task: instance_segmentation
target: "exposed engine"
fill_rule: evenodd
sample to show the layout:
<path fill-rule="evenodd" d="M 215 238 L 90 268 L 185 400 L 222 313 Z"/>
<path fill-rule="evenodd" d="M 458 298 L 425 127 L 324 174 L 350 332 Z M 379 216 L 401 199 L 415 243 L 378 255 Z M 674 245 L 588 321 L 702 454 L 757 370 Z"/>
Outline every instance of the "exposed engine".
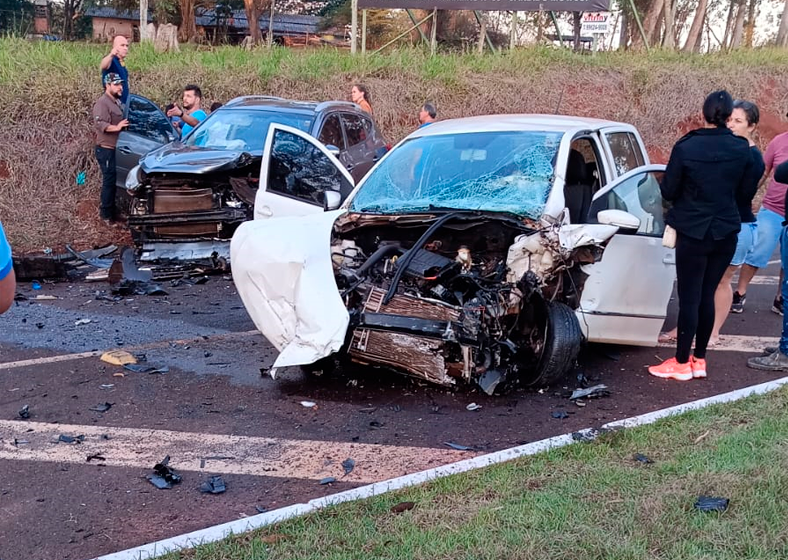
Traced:
<path fill-rule="evenodd" d="M 554 381 L 545 377 L 553 374 L 541 368 L 547 332 L 549 301 L 555 298 L 577 306 L 578 294 L 585 276 L 575 264 L 581 259 L 591 263 L 595 257 L 590 251 L 562 251 L 556 234 L 551 230 L 504 216 L 485 216 L 467 212 L 453 212 L 425 222 L 424 217 L 345 216 L 336 226 L 332 255 L 337 285 L 352 316 L 346 351 L 355 362 L 387 366 L 441 385 L 453 385 L 457 380 L 476 381 L 489 394 L 504 382 L 517 380 L 530 384 Z"/>

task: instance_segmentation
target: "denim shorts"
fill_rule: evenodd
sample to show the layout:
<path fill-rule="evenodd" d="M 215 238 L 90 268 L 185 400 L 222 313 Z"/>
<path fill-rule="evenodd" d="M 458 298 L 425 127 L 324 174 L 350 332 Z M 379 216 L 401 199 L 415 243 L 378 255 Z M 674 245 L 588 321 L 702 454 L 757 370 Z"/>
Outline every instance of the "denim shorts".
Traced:
<path fill-rule="evenodd" d="M 765 268 L 774 253 L 781 236 L 783 227 L 782 224 L 784 218 L 778 214 L 766 208 L 762 207 L 757 214 L 757 240 L 747 253 L 743 263 L 756 268 Z"/>
<path fill-rule="evenodd" d="M 741 229 L 738 235 L 736 250 L 730 264 L 732 266 L 739 266 L 743 264 L 748 254 L 758 242 L 758 229 L 757 222 L 745 222 L 741 224 Z"/>

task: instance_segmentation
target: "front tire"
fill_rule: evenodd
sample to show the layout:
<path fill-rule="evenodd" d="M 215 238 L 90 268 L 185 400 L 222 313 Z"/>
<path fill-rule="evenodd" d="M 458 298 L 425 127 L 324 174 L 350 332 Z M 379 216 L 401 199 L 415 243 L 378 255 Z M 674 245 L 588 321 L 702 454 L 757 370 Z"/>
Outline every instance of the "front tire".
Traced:
<path fill-rule="evenodd" d="M 547 307 L 546 330 L 544 348 L 537 369 L 536 376 L 529 380 L 528 384 L 545 386 L 555 383 L 564 377 L 572 367 L 579 353 L 583 338 L 580 326 L 574 311 L 568 306 L 562 303 L 548 302 Z"/>

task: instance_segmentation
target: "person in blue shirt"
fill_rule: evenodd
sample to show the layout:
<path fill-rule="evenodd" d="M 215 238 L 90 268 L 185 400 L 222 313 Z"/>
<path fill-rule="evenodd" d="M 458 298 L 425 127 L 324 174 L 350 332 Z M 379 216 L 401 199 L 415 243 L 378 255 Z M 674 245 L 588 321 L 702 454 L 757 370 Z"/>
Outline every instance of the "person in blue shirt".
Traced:
<path fill-rule="evenodd" d="M 128 39 L 124 36 L 118 35 L 113 38 L 113 46 L 111 52 L 101 60 L 100 69 L 101 67 L 102 88 L 105 82 L 105 76 L 109 73 L 113 73 L 119 76 L 123 81 L 123 89 L 121 93 L 120 100 L 121 104 L 125 106 L 128 102 L 129 90 L 128 71 L 125 65 L 125 59 L 128 53 L 129 45 Z"/>
<path fill-rule="evenodd" d="M 16 284 L 11 253 L 11 249 L 6 239 L 1 221 L 0 224 L 0 314 L 9 309 L 14 299 Z"/>
<path fill-rule="evenodd" d="M 431 124 L 436 121 L 437 114 L 437 110 L 434 104 L 427 101 L 421 108 L 419 112 L 418 118 L 420 123 L 418 128 L 422 128 Z"/>
<path fill-rule="evenodd" d="M 201 89 L 196 85 L 190 84 L 184 88 L 182 101 L 183 103 L 183 109 L 176 104 L 170 109 L 166 113 L 168 117 L 179 117 L 182 123 L 172 122 L 176 128 L 180 128 L 181 134 L 181 138 L 185 138 L 197 125 L 207 117 L 206 112 L 201 108 L 202 94 Z"/>

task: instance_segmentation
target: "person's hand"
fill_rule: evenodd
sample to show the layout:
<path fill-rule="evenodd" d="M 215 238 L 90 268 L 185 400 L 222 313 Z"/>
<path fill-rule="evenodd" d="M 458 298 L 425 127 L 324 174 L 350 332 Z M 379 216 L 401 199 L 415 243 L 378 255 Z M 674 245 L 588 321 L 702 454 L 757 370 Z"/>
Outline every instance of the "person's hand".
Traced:
<path fill-rule="evenodd" d="M 115 46 L 114 45 L 111 51 L 109 55 L 117 57 L 118 56 L 118 52 Z"/>
<path fill-rule="evenodd" d="M 174 107 L 167 111 L 166 116 L 171 117 L 175 116 L 179 117 L 183 115 L 183 110 L 176 104 Z"/>
<path fill-rule="evenodd" d="M 117 126 L 121 130 L 124 128 L 128 127 L 129 123 L 128 119 L 124 119 L 120 121 Z"/>

